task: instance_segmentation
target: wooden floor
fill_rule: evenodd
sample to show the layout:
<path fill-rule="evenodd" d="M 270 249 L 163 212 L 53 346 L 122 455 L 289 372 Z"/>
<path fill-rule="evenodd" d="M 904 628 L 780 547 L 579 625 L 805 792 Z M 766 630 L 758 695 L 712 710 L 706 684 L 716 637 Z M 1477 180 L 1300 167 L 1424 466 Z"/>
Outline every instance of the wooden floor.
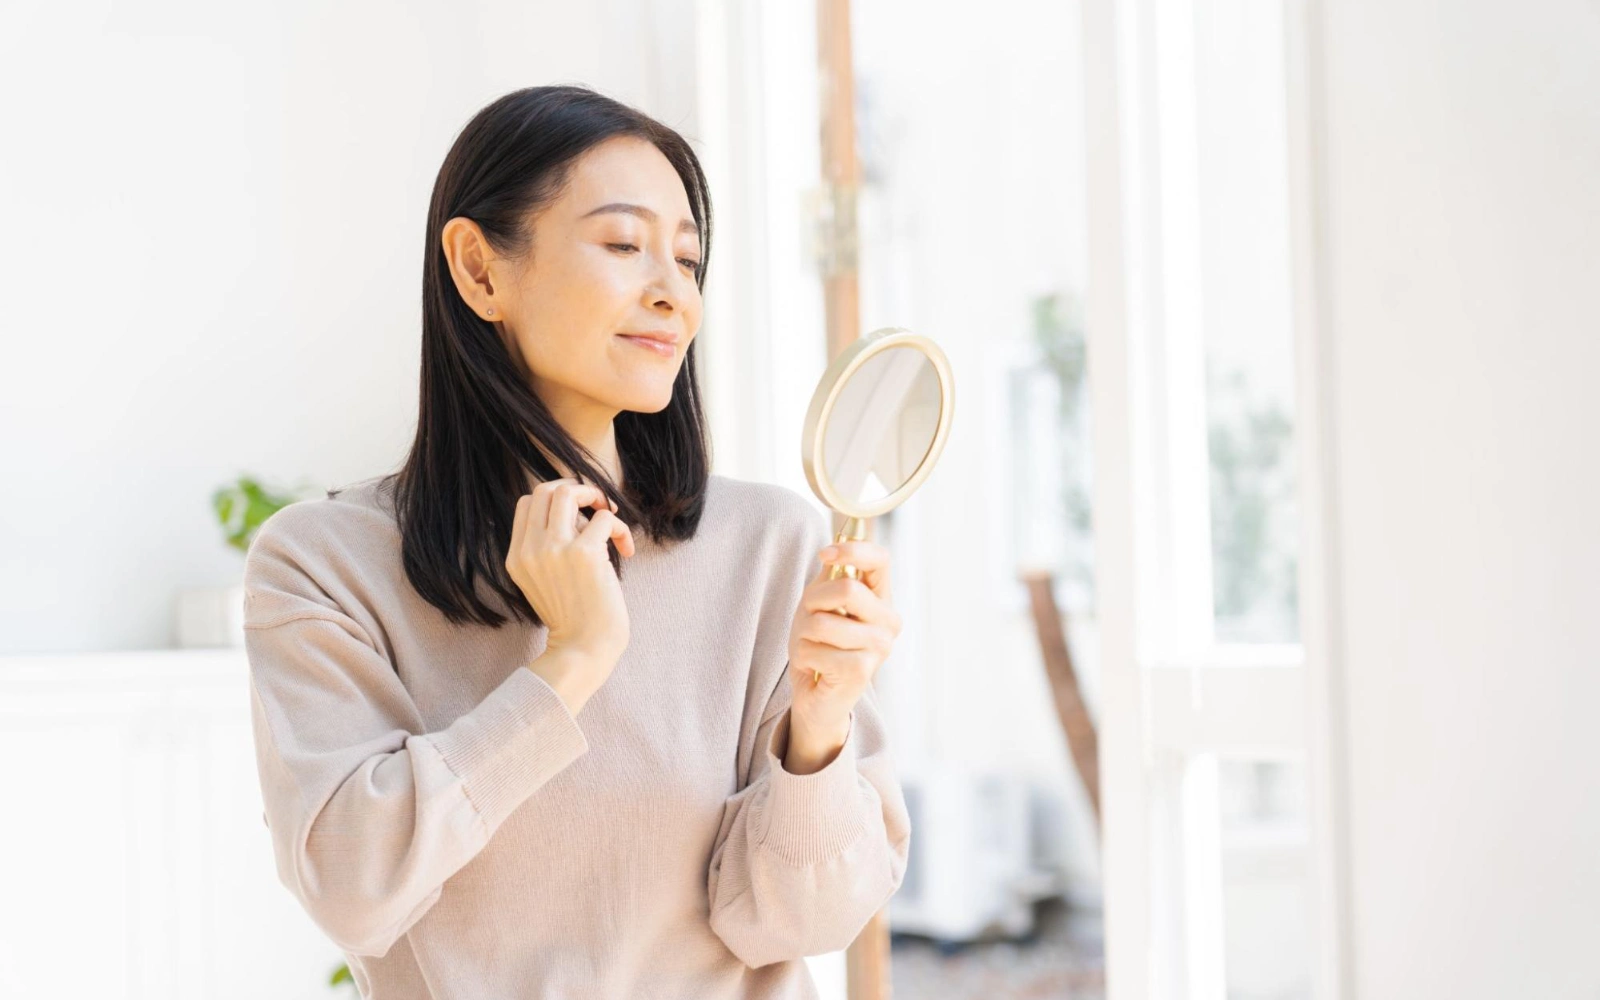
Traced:
<path fill-rule="evenodd" d="M 976 942 L 952 948 L 912 935 L 893 935 L 891 970 L 895 1000 L 1103 1000 L 1105 992 L 1103 950 L 1099 913 L 1072 913 L 1058 900 L 1039 904 L 1037 934 L 1032 940 Z"/>

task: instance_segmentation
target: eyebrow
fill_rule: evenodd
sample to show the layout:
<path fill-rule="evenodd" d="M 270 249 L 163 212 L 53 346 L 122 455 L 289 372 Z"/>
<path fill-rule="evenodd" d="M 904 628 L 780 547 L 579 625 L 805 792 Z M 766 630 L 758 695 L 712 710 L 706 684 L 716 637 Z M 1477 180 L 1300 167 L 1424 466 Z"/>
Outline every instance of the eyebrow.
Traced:
<path fill-rule="evenodd" d="M 634 215 L 652 223 L 657 222 L 658 214 L 645 206 L 627 203 L 615 202 L 603 205 L 586 213 L 580 218 L 585 218 L 604 213 L 620 213 Z M 698 237 L 699 231 L 697 224 L 691 219 L 683 219 L 678 226 L 678 232 L 694 234 Z"/>

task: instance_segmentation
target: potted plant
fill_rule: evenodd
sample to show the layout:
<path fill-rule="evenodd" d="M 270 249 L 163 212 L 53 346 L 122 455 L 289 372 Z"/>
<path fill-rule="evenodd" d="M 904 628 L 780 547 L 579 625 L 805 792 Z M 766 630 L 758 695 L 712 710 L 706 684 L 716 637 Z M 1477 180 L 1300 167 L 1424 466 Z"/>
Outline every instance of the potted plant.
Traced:
<path fill-rule="evenodd" d="M 180 592 L 177 617 L 177 645 L 182 648 L 243 646 L 244 596 L 242 582 L 223 587 L 187 588 Z M 225 544 L 241 553 L 247 553 L 256 533 L 269 517 L 283 507 L 315 495 L 315 488 L 304 483 L 287 490 L 270 489 L 254 476 L 240 475 L 237 479 L 218 488 L 212 494 L 211 505 L 222 529 Z"/>
<path fill-rule="evenodd" d="M 346 985 L 352 988 L 356 987 L 356 983 L 347 963 L 343 963 L 335 969 L 330 976 L 329 983 L 330 987 L 338 987 L 342 985 Z"/>

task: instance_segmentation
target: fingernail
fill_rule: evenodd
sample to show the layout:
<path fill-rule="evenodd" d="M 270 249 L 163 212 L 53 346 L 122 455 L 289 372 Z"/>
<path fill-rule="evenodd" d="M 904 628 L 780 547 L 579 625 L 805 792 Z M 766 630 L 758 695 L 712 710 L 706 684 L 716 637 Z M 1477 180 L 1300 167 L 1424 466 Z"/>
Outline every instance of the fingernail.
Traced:
<path fill-rule="evenodd" d="M 820 556 L 824 562 L 836 558 L 839 553 L 838 546 L 830 545 L 821 550 Z"/>

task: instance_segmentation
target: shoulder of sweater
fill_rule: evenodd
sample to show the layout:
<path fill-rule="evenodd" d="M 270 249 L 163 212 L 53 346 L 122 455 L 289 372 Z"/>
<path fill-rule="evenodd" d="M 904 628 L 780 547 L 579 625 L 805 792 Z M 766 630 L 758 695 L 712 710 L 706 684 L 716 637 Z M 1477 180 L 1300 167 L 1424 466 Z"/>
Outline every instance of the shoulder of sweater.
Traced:
<path fill-rule="evenodd" d="M 342 606 L 333 595 L 348 593 L 346 584 L 360 577 L 365 587 L 376 583 L 382 575 L 368 572 L 376 561 L 394 560 L 399 544 L 398 530 L 391 510 L 385 503 L 383 477 L 374 477 L 327 490 L 324 497 L 294 502 L 275 512 L 258 528 L 246 555 L 244 573 L 248 619 L 262 613 L 276 617 L 292 611 L 342 613 Z"/>
<path fill-rule="evenodd" d="M 825 543 L 830 531 L 827 516 L 819 505 L 793 489 L 782 484 L 739 479 L 713 474 L 711 478 L 711 504 L 739 517 L 741 521 L 764 533 L 770 532 L 802 551 L 806 547 L 819 548 Z"/>
<path fill-rule="evenodd" d="M 275 547 L 310 556 L 320 551 L 338 550 L 360 542 L 373 535 L 384 537 L 398 535 L 398 530 L 383 477 L 375 477 L 327 489 L 323 497 L 295 502 L 276 511 L 259 528 L 251 544 L 252 553 L 257 547 Z"/>

